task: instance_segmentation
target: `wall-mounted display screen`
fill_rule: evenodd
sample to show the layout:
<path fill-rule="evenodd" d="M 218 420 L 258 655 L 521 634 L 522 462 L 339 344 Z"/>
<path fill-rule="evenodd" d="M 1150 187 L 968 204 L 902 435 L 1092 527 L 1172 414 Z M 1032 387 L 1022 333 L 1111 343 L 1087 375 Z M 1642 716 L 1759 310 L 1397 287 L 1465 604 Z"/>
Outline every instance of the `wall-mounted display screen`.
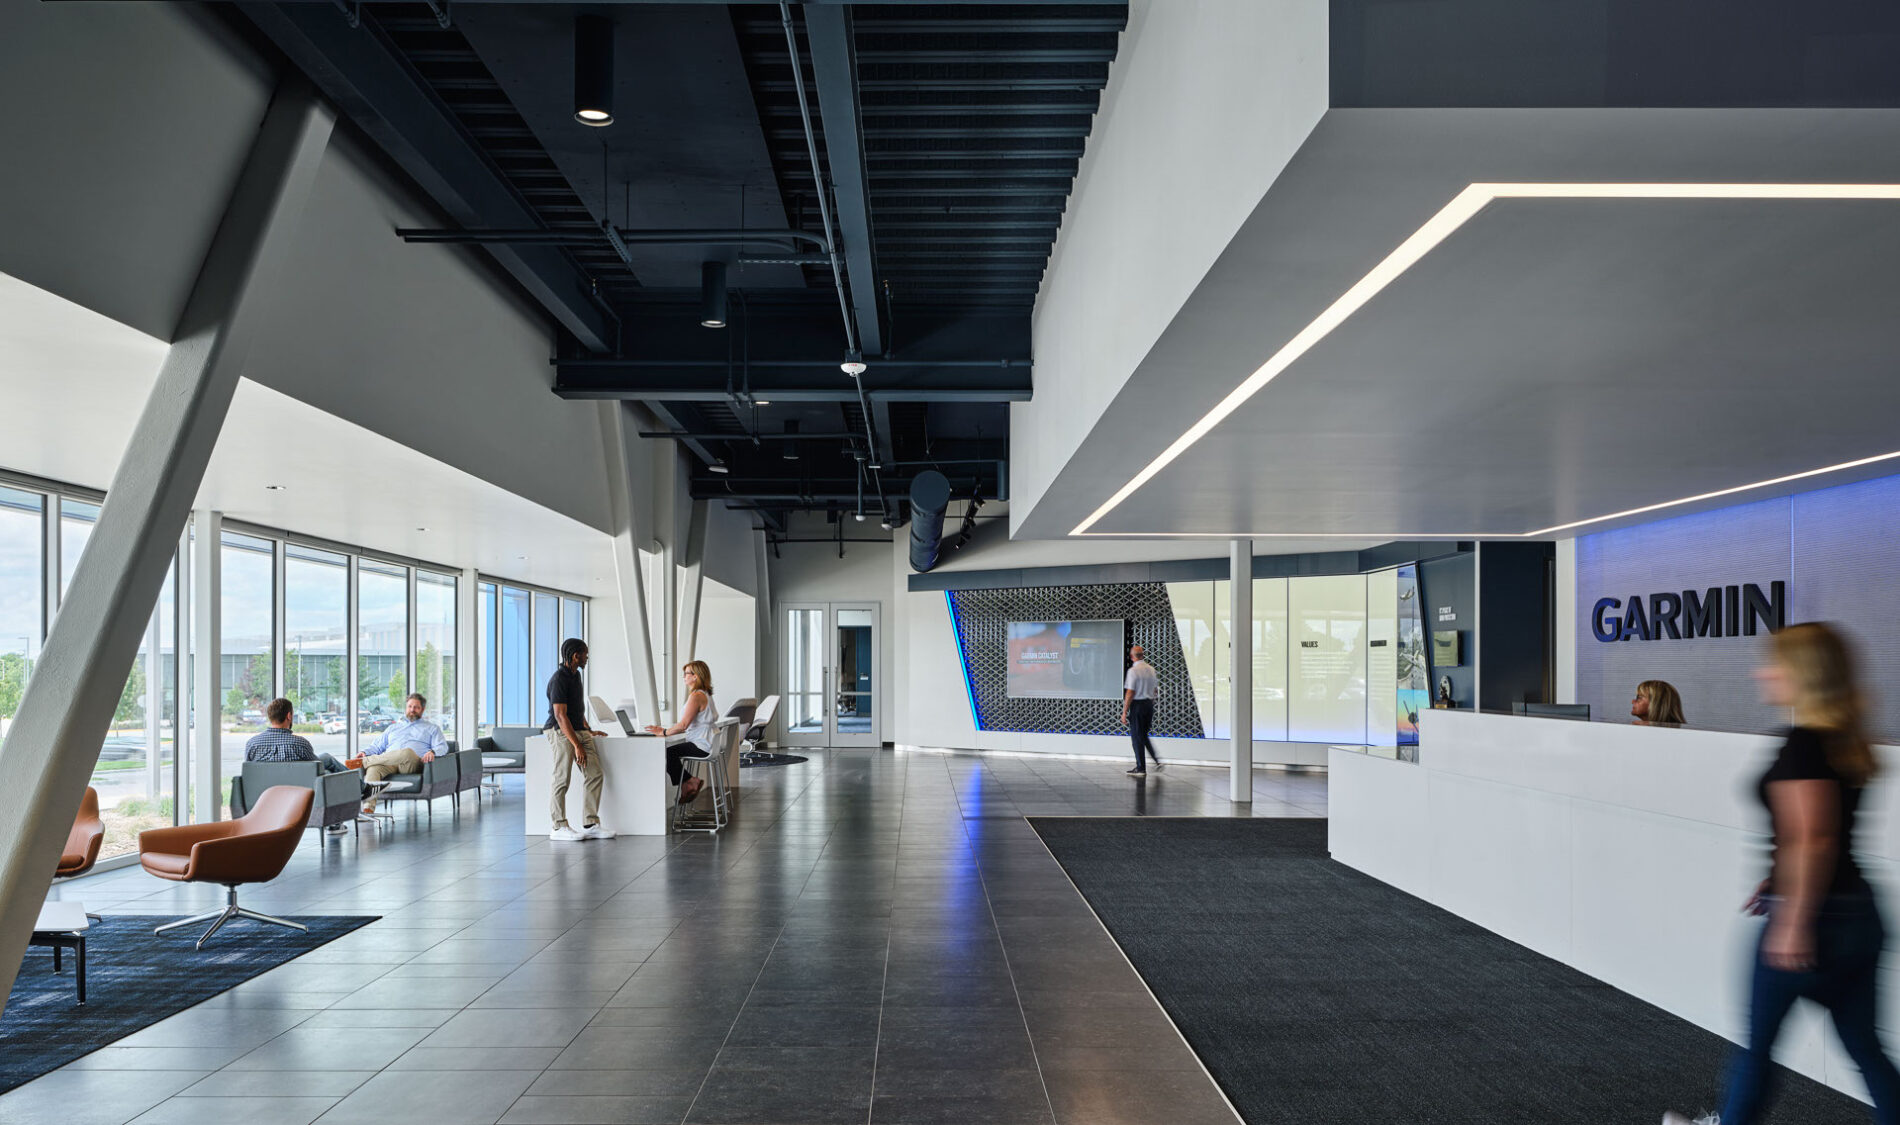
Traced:
<path fill-rule="evenodd" d="M 1063 621 L 1009 622 L 1007 628 L 1008 659 L 1006 673 L 1006 695 L 1015 698 L 1058 699 L 1121 699 L 1123 678 L 1122 645 L 1126 626 L 1125 619 Z"/>

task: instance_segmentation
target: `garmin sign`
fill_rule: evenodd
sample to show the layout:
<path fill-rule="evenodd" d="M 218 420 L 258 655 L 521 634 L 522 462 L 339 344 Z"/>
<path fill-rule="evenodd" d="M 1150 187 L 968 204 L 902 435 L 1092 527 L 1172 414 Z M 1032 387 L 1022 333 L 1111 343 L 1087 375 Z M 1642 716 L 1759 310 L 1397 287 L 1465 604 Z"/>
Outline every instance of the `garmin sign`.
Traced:
<path fill-rule="evenodd" d="M 1592 613 L 1592 629 L 1598 642 L 1676 640 L 1757 635 L 1764 628 L 1771 633 L 1787 624 L 1787 589 L 1784 581 L 1771 581 L 1766 592 L 1757 584 L 1717 586 L 1704 589 L 1630 596 L 1627 601 L 1608 596 L 1597 600 Z"/>

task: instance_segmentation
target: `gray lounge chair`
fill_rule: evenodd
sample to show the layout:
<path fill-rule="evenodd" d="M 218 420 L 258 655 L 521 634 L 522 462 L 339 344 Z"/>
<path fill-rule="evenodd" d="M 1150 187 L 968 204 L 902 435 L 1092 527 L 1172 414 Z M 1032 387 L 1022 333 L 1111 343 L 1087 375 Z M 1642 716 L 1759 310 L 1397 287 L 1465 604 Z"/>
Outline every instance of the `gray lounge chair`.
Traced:
<path fill-rule="evenodd" d="M 307 827 L 320 828 L 347 823 L 354 824 L 361 803 L 363 774 L 359 769 L 325 774 L 318 762 L 289 761 L 285 762 L 244 762 L 240 775 L 231 779 L 230 808 L 234 818 L 245 815 L 258 796 L 272 786 L 295 786 L 315 791 Z"/>

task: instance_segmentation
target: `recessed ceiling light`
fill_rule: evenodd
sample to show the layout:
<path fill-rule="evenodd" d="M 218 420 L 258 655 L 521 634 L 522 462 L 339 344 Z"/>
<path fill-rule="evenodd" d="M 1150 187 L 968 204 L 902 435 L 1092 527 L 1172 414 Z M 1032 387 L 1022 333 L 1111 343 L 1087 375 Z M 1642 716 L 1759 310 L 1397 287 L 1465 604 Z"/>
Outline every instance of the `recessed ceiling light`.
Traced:
<path fill-rule="evenodd" d="M 716 460 L 708 465 L 709 471 L 715 474 L 725 475 L 730 472 L 729 467 L 722 461 Z"/>
<path fill-rule="evenodd" d="M 762 398 L 754 400 L 754 405 L 759 406 L 768 406 L 772 404 L 771 400 Z"/>
<path fill-rule="evenodd" d="M 1579 199 L 1900 200 L 1900 184 L 1656 183 L 1471 183 L 1295 335 L 1070 532 L 1071 536 L 1144 537 L 1125 532 L 1093 533 L 1089 530 L 1365 305 L 1492 202 L 1501 199 Z M 1768 482 L 1762 482 L 1529 532 L 1501 533 L 1504 537 L 1534 537 L 1568 529 L 1827 472 L 1867 462 L 1850 462 Z M 1235 532 L 1205 536 L 1218 538 L 1265 537 L 1261 533 Z M 1340 537 L 1340 532 L 1310 537 Z M 1159 537 L 1176 537 L 1171 533 L 1154 533 Z M 1285 532 L 1283 537 L 1309 537 Z"/>

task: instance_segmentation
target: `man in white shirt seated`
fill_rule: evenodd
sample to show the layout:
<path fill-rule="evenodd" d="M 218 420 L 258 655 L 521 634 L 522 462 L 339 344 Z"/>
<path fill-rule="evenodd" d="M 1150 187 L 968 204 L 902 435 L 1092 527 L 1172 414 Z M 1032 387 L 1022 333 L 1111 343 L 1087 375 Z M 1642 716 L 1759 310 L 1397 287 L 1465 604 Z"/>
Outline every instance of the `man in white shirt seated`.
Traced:
<path fill-rule="evenodd" d="M 438 725 L 423 719 L 427 699 L 414 692 L 407 697 L 404 720 L 391 726 L 362 748 L 365 782 L 379 782 L 392 775 L 420 773 L 423 763 L 433 761 L 438 753 L 448 753 L 447 741 Z M 373 812 L 376 804 L 373 795 L 365 806 L 365 812 Z"/>

